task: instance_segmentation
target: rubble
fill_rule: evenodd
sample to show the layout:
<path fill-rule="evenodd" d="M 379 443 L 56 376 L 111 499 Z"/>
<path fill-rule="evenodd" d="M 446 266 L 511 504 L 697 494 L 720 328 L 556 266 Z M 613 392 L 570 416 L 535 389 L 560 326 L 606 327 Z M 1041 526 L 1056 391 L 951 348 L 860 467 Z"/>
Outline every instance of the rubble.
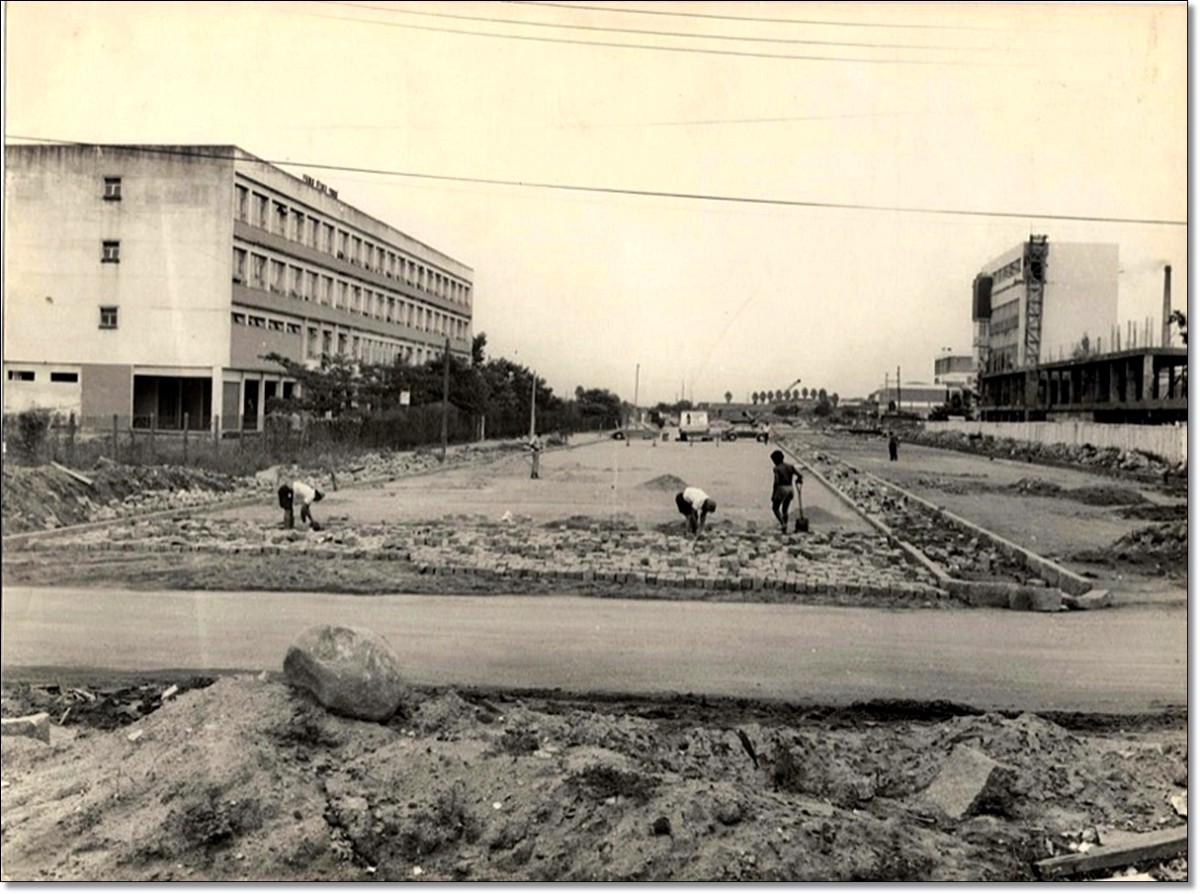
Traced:
<path fill-rule="evenodd" d="M 904 712 L 665 696 L 636 699 L 413 687 L 413 713 L 380 725 L 339 717 L 281 681 L 246 675 L 222 678 L 209 688 L 187 691 L 138 722 L 136 748 L 123 730 L 80 727 L 50 748 L 20 739 L 4 738 L 4 873 L 15 880 L 397 881 L 412 878 L 415 865 L 429 881 L 1032 881 L 1036 862 L 1055 857 L 1089 857 L 1121 840 L 1097 829 L 1119 828 L 1131 840 L 1178 821 L 1168 801 L 1188 761 L 1186 718 L 1164 727 L 1151 717 L 1122 717 L 1119 733 L 1079 718 L 1071 728 L 1037 716 L 966 713 L 913 702 Z M 960 819 L 928 814 L 925 793 L 949 781 L 954 753 L 971 757 L 950 808 Z M 1186 879 L 1186 863 L 1122 858 L 1158 879 Z M 28 713 L 11 684 L 5 687 L 5 708 Z M 738 729 L 756 744 L 758 768 L 739 745 Z M 114 688 L 90 682 L 87 692 Z"/>

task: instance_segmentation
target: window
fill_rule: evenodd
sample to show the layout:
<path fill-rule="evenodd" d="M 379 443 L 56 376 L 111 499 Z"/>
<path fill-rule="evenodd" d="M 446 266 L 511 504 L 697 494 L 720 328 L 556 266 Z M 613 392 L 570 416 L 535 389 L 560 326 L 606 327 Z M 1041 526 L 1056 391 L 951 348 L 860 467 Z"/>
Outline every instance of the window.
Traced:
<path fill-rule="evenodd" d="M 246 325 L 246 314 L 242 313 L 234 312 L 232 315 L 232 323 L 240 325 Z"/>
<path fill-rule="evenodd" d="M 287 237 L 288 221 L 289 217 L 287 207 L 281 203 L 275 203 L 276 224 L 274 232 L 283 237 Z"/>
<path fill-rule="evenodd" d="M 50 381 L 53 383 L 77 383 L 79 380 L 79 375 L 75 372 L 50 372 Z"/>
<path fill-rule="evenodd" d="M 99 328 L 104 329 L 116 329 L 118 325 L 118 308 L 114 306 L 102 306 L 100 309 L 100 317 Z"/>
<path fill-rule="evenodd" d="M 8 381 L 35 381 L 35 372 L 28 370 L 8 370 Z"/>
<path fill-rule="evenodd" d="M 252 222 L 255 226 L 266 229 L 267 224 L 269 200 L 267 196 L 258 193 L 254 193 L 254 205 L 253 210 L 254 214 Z"/>
<path fill-rule="evenodd" d="M 248 325 L 255 328 L 266 328 L 266 320 L 264 317 L 256 316 L 248 316 Z"/>
<path fill-rule="evenodd" d="M 292 215 L 292 230 L 291 237 L 294 241 L 303 242 L 304 238 L 305 222 L 305 216 L 303 212 L 298 210 L 293 210 Z"/>
<path fill-rule="evenodd" d="M 238 185 L 235 187 L 236 199 L 236 211 L 237 219 L 243 222 L 248 222 L 249 216 L 249 191 L 245 186 Z"/>
<path fill-rule="evenodd" d="M 120 243 L 116 240 L 106 240 L 102 242 L 102 263 L 119 263 L 120 257 Z"/>
<path fill-rule="evenodd" d="M 265 284 L 267 257 L 255 254 L 251 256 L 251 285 L 258 288 L 264 288 Z"/>
<path fill-rule="evenodd" d="M 284 331 L 285 326 L 283 321 L 273 319 L 268 321 L 268 328 L 273 331 Z"/>
<path fill-rule="evenodd" d="M 107 201 L 121 201 L 121 177 L 104 177 L 104 187 L 103 198 Z"/>
<path fill-rule="evenodd" d="M 332 332 L 329 330 L 323 330 L 322 335 L 322 353 L 328 356 L 331 352 L 332 344 Z"/>
<path fill-rule="evenodd" d="M 318 330 L 314 327 L 309 327 L 307 331 L 306 354 L 309 358 L 315 358 L 318 354 Z"/>
<path fill-rule="evenodd" d="M 234 259 L 233 282 L 241 283 L 245 281 L 247 260 L 247 250 L 236 248 L 234 250 Z"/>

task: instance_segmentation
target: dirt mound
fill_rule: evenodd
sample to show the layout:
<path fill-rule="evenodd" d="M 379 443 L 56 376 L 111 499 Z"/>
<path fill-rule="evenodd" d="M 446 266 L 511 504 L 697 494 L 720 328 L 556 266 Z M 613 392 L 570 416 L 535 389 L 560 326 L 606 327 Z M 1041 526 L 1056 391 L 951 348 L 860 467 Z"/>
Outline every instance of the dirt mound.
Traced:
<path fill-rule="evenodd" d="M 639 487 L 643 489 L 661 491 L 679 492 L 688 486 L 687 482 L 677 476 L 669 474 L 665 474 L 643 482 Z"/>
<path fill-rule="evenodd" d="M 116 518 L 142 512 L 202 505 L 238 491 L 249 491 L 253 481 L 187 467 L 119 465 L 105 462 L 84 475 L 93 482 L 90 486 L 53 466 L 2 468 L 3 487 L 0 493 L 0 513 L 5 534 L 44 530 L 75 524 Z"/>
<path fill-rule="evenodd" d="M 1142 831 L 1179 823 L 1168 800 L 1187 779 L 1187 725 L 1118 738 L 1070 732 L 1040 717 L 908 710 L 860 724 L 790 713 L 785 719 L 687 710 L 687 700 L 662 698 L 662 710 L 617 714 L 601 700 L 414 689 L 412 699 L 388 725 L 336 718 L 279 682 L 262 675 L 231 677 L 186 693 L 133 723 L 112 731 L 54 726 L 52 744 L 4 737 L 4 876 L 16 880 L 597 880 L 1029 880 L 1034 860 L 1066 852 L 1084 835 L 1111 826 Z M 960 743 L 982 752 L 1006 767 L 1005 784 L 961 822 L 931 815 L 921 797 Z M 1155 867 L 1160 878 L 1186 878 L 1186 864 Z"/>
<path fill-rule="evenodd" d="M 1088 505 L 1101 506 L 1126 506 L 1139 504 L 1147 502 L 1146 498 L 1138 491 L 1127 488 L 1112 486 L 1099 485 L 1072 489 L 1065 493 L 1069 498 Z"/>
<path fill-rule="evenodd" d="M 1115 568 L 1127 566 L 1142 567 L 1148 566 L 1169 575 L 1186 579 L 1188 570 L 1188 528 L 1187 519 L 1161 523 L 1140 528 L 1120 538 L 1105 550 L 1083 552 L 1075 556 L 1078 560 L 1100 564 Z"/>
<path fill-rule="evenodd" d="M 1060 496 L 1063 490 L 1059 485 L 1036 478 L 1022 478 L 1010 485 L 1009 489 L 1023 494 L 1037 496 Z"/>

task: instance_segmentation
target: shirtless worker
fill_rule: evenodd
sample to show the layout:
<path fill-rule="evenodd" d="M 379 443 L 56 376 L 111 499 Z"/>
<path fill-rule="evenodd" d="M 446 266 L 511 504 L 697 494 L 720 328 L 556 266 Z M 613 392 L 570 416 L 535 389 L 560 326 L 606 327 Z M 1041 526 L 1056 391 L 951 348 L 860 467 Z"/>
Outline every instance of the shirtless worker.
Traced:
<path fill-rule="evenodd" d="M 675 499 L 678 510 L 687 518 L 690 534 L 697 536 L 703 527 L 707 516 L 716 510 L 717 504 L 706 492 L 696 487 L 686 487 L 683 491 L 677 494 Z"/>
<path fill-rule="evenodd" d="M 797 491 L 803 483 L 803 477 L 793 464 L 785 462 L 785 454 L 778 449 L 769 454 L 773 464 L 773 484 L 771 502 L 773 514 L 781 525 L 783 533 L 787 534 L 789 509 L 793 496 L 793 482 Z"/>
<path fill-rule="evenodd" d="M 312 503 L 318 502 L 323 499 L 324 494 L 319 490 L 306 482 L 298 480 L 288 484 L 282 485 L 278 490 L 279 506 L 284 510 L 284 526 L 289 529 L 294 528 L 294 517 L 295 509 L 299 508 L 301 522 L 308 524 L 314 530 L 320 530 L 320 526 L 312 517 L 310 508 Z"/>

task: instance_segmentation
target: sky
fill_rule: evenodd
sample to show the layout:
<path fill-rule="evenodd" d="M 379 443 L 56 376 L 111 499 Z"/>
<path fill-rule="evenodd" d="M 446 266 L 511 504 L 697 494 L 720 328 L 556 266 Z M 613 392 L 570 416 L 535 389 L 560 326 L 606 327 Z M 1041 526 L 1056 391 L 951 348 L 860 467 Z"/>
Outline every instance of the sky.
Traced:
<path fill-rule="evenodd" d="M 5 3 L 5 138 L 112 143 L 232 144 L 338 189 L 342 199 L 474 268 L 474 333 L 486 332 L 489 353 L 530 366 L 564 397 L 580 386 L 606 388 L 638 402 L 746 400 L 753 391 L 806 387 L 862 398 L 900 367 L 903 381 L 932 381 L 935 356 L 971 352 L 971 280 L 989 261 L 1036 233 L 1061 242 L 1108 242 L 1120 245 L 1118 318 L 1139 321 L 1161 315 L 1163 265 L 1172 264 L 1175 307 L 1187 306 L 1187 5 L 1139 4 L 628 2 L 557 3 L 501 2 Z"/>

